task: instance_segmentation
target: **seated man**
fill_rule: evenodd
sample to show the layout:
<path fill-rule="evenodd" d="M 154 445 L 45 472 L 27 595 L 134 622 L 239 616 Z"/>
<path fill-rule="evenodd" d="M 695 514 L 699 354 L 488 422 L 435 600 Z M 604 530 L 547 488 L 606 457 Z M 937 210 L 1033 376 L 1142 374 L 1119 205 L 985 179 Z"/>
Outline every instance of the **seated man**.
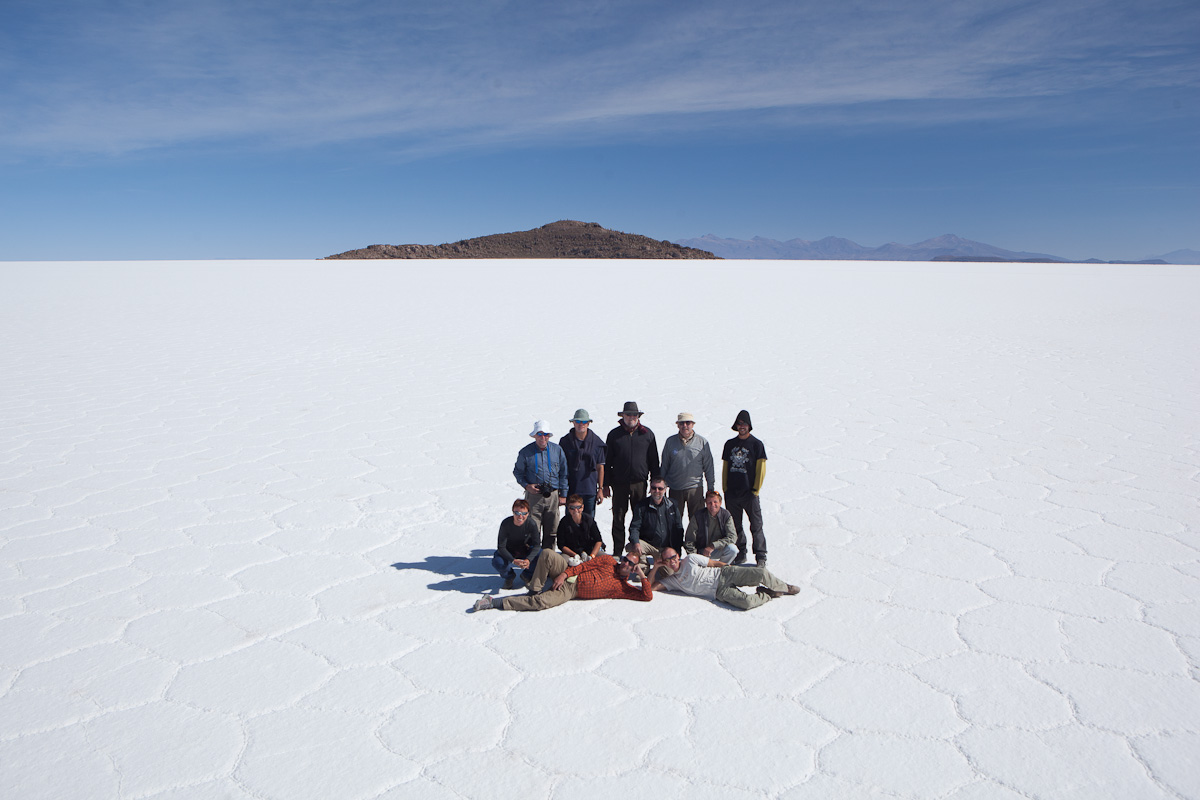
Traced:
<path fill-rule="evenodd" d="M 534 570 L 534 566 L 541 551 L 541 534 L 536 524 L 530 517 L 529 505 L 525 499 L 517 499 L 512 506 L 513 515 L 502 522 L 499 530 L 497 548 L 493 557 L 492 564 L 504 580 L 503 589 L 513 589 L 516 573 L 515 568 L 522 569 L 521 578 L 523 583 L 528 584 Z"/>
<path fill-rule="evenodd" d="M 538 611 L 557 606 L 574 599 L 598 599 L 611 598 L 650 601 L 652 597 L 651 581 L 644 573 L 636 554 L 632 553 L 618 561 L 608 554 L 601 554 L 579 565 L 568 567 L 566 559 L 560 554 L 549 549 L 543 549 L 530 583 L 533 588 L 540 588 L 549 577 L 554 580 L 549 590 L 525 596 L 495 597 L 485 595 L 475 603 L 474 610 L 499 609 L 521 611 Z M 641 587 L 634 587 L 628 581 L 633 575 L 640 579 Z"/>
<path fill-rule="evenodd" d="M 573 494 L 567 499 L 567 515 L 559 524 L 557 535 L 557 542 L 561 550 L 567 557 L 570 567 L 599 555 L 602 548 L 602 538 L 594 519 L 585 512 L 585 501 L 581 495 Z"/>
<path fill-rule="evenodd" d="M 719 492 L 712 490 L 707 493 L 705 501 L 706 512 L 691 518 L 684 539 L 684 547 L 688 553 L 697 553 L 730 565 L 737 556 L 737 533 L 730 513 L 720 506 L 722 498 Z"/>
<path fill-rule="evenodd" d="M 675 501 L 667 497 L 667 484 L 663 478 L 656 478 L 651 483 L 650 496 L 640 501 L 634 506 L 633 517 L 629 530 L 631 544 L 635 546 L 640 557 L 649 556 L 657 558 L 661 549 L 669 545 L 677 549 L 682 546 L 684 535 L 681 512 Z"/>
<path fill-rule="evenodd" d="M 699 554 L 689 554 L 683 560 L 675 549 L 667 548 L 662 551 L 659 563 L 654 566 L 649 579 L 653 589 L 673 591 L 718 600 L 742 610 L 754 608 L 782 595 L 797 595 L 800 591 L 799 587 L 783 582 L 765 568 L 744 566 L 732 566 Z M 757 586 L 756 594 L 748 594 L 738 587 Z"/>

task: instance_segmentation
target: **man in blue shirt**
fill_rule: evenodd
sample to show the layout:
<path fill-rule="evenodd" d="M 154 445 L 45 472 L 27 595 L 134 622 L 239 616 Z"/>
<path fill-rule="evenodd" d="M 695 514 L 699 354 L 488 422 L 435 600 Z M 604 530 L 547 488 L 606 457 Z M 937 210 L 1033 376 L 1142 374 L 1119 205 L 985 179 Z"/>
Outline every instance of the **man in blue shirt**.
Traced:
<path fill-rule="evenodd" d="M 551 441 L 552 435 L 544 421 L 537 420 L 530 435 L 535 441 L 520 450 L 514 467 L 513 474 L 517 482 L 525 491 L 525 499 L 530 507 L 530 516 L 540 529 L 542 536 L 542 547 L 551 550 L 555 548 L 559 506 L 564 504 L 568 493 L 567 468 L 565 454 L 559 445 Z"/>

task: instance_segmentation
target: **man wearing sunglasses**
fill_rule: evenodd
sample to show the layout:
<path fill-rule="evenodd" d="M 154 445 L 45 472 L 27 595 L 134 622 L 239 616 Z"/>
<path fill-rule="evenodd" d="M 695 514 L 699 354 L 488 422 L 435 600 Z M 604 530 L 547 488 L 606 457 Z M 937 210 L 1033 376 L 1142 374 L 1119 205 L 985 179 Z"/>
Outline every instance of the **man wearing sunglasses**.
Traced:
<path fill-rule="evenodd" d="M 531 592 L 543 586 L 547 579 L 552 579 L 551 589 L 524 596 L 494 597 L 486 594 L 475 603 L 474 610 L 500 609 L 514 611 L 538 611 L 554 607 L 575 599 L 623 599 L 649 601 L 653 598 L 652 585 L 636 554 L 629 554 L 619 561 L 604 553 L 575 566 L 568 566 L 566 558 L 552 550 L 546 549 L 542 551 L 530 583 Z M 629 581 L 634 578 L 640 579 L 640 586 L 634 587 Z"/>
<path fill-rule="evenodd" d="M 594 519 L 586 513 L 584 498 L 577 494 L 571 494 L 567 500 L 567 514 L 559 523 L 557 537 L 559 547 L 568 560 L 570 566 L 589 560 L 600 554 L 602 547 L 602 538 Z"/>
<path fill-rule="evenodd" d="M 680 515 L 686 509 L 689 522 L 704 511 L 705 491 L 715 489 L 715 466 L 709 443 L 705 438 L 695 433 L 695 418 L 690 412 L 680 412 L 677 417 L 678 433 L 667 438 L 663 448 L 661 460 L 661 473 L 669 488 L 670 497 L 680 508 Z"/>
<path fill-rule="evenodd" d="M 674 501 L 667 496 L 667 485 L 664 479 L 660 477 L 651 481 L 651 495 L 635 505 L 630 530 L 630 547 L 634 549 L 643 560 L 645 556 L 657 557 L 661 549 L 669 545 L 678 548 L 682 547 L 684 534 L 680 510 Z"/>
<path fill-rule="evenodd" d="M 541 547 L 554 549 L 558 522 L 559 506 L 565 503 L 568 488 L 566 459 L 562 448 L 551 440 L 550 429 L 543 420 L 537 420 L 529 436 L 535 440 L 520 450 L 514 467 L 513 474 L 517 482 L 526 492 L 525 497 L 530 507 L 530 517 L 538 527 L 542 535 Z"/>
<path fill-rule="evenodd" d="M 573 430 L 560 438 L 559 443 L 563 450 L 568 464 L 568 494 L 582 496 L 584 505 L 584 513 L 594 519 L 596 503 L 604 500 L 598 489 L 603 485 L 606 454 L 606 443 L 594 432 L 590 430 L 591 417 L 587 410 L 580 408 L 575 413 L 571 420 Z"/>
<path fill-rule="evenodd" d="M 795 595 L 800 592 L 799 587 L 785 583 L 765 568 L 745 566 L 733 566 L 697 553 L 681 557 L 675 548 L 666 548 L 661 553 L 659 562 L 654 566 L 649 579 L 653 589 L 672 591 L 692 596 L 705 597 L 725 603 L 741 610 L 750 610 L 778 597 Z M 743 591 L 741 587 L 756 587 L 753 594 Z"/>
<path fill-rule="evenodd" d="M 497 548 L 493 557 L 492 564 L 504 580 L 503 589 L 512 589 L 517 575 L 516 570 L 521 569 L 521 581 L 527 586 L 534 573 L 534 566 L 542 549 L 540 545 L 540 534 L 536 525 L 530 518 L 528 503 L 522 499 L 517 499 L 512 506 L 513 515 L 501 523 L 499 531 Z"/>

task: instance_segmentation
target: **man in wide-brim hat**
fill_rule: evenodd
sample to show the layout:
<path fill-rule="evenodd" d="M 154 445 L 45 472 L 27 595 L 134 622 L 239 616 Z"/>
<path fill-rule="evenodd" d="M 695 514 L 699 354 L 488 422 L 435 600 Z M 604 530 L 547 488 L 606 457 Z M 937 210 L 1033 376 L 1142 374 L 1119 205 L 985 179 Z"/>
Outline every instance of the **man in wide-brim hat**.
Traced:
<path fill-rule="evenodd" d="M 606 436 L 606 459 L 604 475 L 604 496 L 613 498 L 613 520 L 612 524 L 613 552 L 621 553 L 625 545 L 625 518 L 630 506 L 647 496 L 648 480 L 659 476 L 660 471 L 657 444 L 653 432 L 640 423 L 642 414 L 635 401 L 627 401 L 620 414 L 621 423 Z"/>

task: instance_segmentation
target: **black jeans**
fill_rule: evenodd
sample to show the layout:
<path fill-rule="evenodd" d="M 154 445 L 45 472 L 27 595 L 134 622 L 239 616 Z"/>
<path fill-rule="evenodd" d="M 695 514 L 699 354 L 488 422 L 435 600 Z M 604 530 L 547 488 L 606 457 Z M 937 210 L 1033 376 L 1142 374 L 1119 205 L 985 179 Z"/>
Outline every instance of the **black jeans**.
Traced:
<path fill-rule="evenodd" d="M 611 486 L 612 494 L 612 510 L 613 514 L 612 531 L 613 547 L 612 554 L 619 559 L 623 552 L 626 540 L 625 517 L 631 506 L 647 496 L 647 480 L 634 483 L 615 485 Z"/>
<path fill-rule="evenodd" d="M 739 553 L 745 554 L 747 550 L 747 540 L 743 529 L 742 518 L 744 510 L 749 519 L 753 552 L 756 557 L 767 555 L 767 549 L 763 527 L 763 521 L 759 497 L 750 492 L 736 495 L 729 493 L 726 498 L 726 507 L 732 516 L 737 536 L 737 546 Z"/>

